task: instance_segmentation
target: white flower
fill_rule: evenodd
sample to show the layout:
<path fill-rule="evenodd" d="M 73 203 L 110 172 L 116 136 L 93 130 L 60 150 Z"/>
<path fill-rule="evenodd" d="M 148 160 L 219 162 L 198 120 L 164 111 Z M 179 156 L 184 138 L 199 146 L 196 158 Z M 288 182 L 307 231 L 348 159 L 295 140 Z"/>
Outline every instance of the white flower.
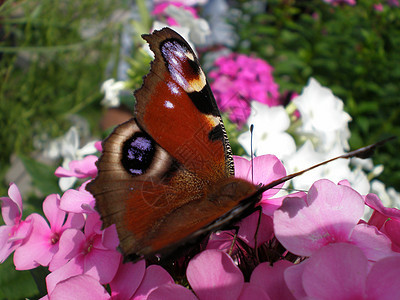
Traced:
<path fill-rule="evenodd" d="M 102 101 L 101 102 L 102 105 L 106 107 L 118 107 L 120 104 L 119 93 L 120 95 L 121 90 L 123 90 L 126 84 L 122 81 L 116 81 L 113 79 L 109 79 L 104 82 L 103 83 L 101 87 L 101 92 L 105 93 L 105 95 Z"/>
<path fill-rule="evenodd" d="M 296 147 L 293 137 L 286 132 L 290 124 L 290 120 L 288 114 L 282 106 L 268 107 L 270 106 L 257 102 L 252 102 L 252 107 L 250 116 L 246 123 L 249 125 L 254 124 L 253 139 L 254 154 L 258 156 L 266 154 L 275 154 L 279 159 L 295 153 Z M 251 136 L 250 132 L 245 132 L 238 137 L 238 141 L 247 152 L 250 153 L 251 141 Z"/>
<path fill-rule="evenodd" d="M 352 187 L 360 193 L 364 194 L 368 193 L 370 188 L 368 179 L 364 172 L 359 168 L 353 171 L 349 168 L 350 161 L 347 159 L 339 159 L 316 168 L 292 179 L 292 183 L 295 189 L 302 190 L 308 190 L 313 183 L 318 180 L 324 178 L 328 179 L 334 182 L 338 182 L 345 179 L 349 181 Z M 339 145 L 333 148 L 330 152 L 322 153 L 315 150 L 310 140 L 307 140 L 297 152 L 283 160 L 288 173 L 294 173 L 308 168 L 314 165 L 343 154 L 343 151 Z"/>
<path fill-rule="evenodd" d="M 331 90 L 320 85 L 315 79 L 311 78 L 301 94 L 293 100 L 299 111 L 300 111 L 302 124 L 298 129 L 298 133 L 304 137 L 315 137 L 314 144 L 317 150 L 328 151 L 335 145 L 341 145 L 345 151 L 349 148 L 347 140 L 350 136 L 350 132 L 348 128 L 348 123 L 351 119 L 350 115 L 343 110 L 343 103 L 339 98 L 335 97 Z"/>
<path fill-rule="evenodd" d="M 177 3 L 181 3 L 188 6 L 201 5 L 203 5 L 209 1 L 207 0 L 179 0 L 181 1 L 173 0 L 154 0 L 154 3 L 159 4 L 157 3 L 173 2 Z"/>
<path fill-rule="evenodd" d="M 60 157 L 63 158 L 62 167 L 69 170 L 69 163 L 73 160 L 82 160 L 85 156 L 96 153 L 97 149 L 94 147 L 95 141 L 90 142 L 81 148 L 79 148 L 79 136 L 76 127 L 72 126 L 67 133 L 63 136 L 51 142 L 50 143 L 48 148 L 45 152 L 45 155 L 52 159 L 55 159 Z M 60 188 L 64 191 L 72 187 L 77 179 L 76 177 L 62 177 L 59 180 L 59 184 Z"/>
<path fill-rule="evenodd" d="M 400 193 L 395 190 L 395 189 L 391 187 L 387 188 L 386 187 L 381 181 L 374 179 L 371 183 L 371 187 L 372 193 L 374 193 L 381 199 L 382 203 L 385 207 L 393 207 L 395 208 L 400 209 Z"/>
<path fill-rule="evenodd" d="M 189 37 L 191 41 L 195 44 L 200 45 L 205 44 L 206 38 L 211 33 L 209 25 L 205 19 L 199 18 L 195 18 L 192 13 L 187 10 L 178 7 L 173 5 L 169 5 L 165 10 L 165 11 L 169 16 L 174 18 L 181 27 L 185 27 L 189 29 Z"/>

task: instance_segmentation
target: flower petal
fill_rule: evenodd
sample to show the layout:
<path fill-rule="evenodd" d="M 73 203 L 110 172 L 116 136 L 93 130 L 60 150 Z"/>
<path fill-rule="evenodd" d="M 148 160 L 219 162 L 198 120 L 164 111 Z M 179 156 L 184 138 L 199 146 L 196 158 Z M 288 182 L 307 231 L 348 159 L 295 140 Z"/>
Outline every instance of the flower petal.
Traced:
<path fill-rule="evenodd" d="M 165 284 L 156 288 L 151 292 L 150 293 L 147 298 L 149 300 L 161 300 L 159 299 L 168 300 L 197 300 L 197 297 L 188 289 L 180 285 L 176 284 Z"/>
<path fill-rule="evenodd" d="M 303 256 L 310 256 L 314 251 L 327 244 L 333 242 L 348 241 L 351 231 L 363 214 L 364 206 L 362 197 L 354 190 L 346 186 L 338 186 L 328 180 L 319 180 L 313 184 L 309 191 L 307 199 L 308 205 L 302 198 L 288 198 L 284 200 L 282 205 L 274 214 L 274 224 L 275 234 L 278 239 L 290 252 Z"/>
<path fill-rule="evenodd" d="M 48 224 L 45 219 L 41 216 L 37 214 L 31 214 L 32 222 L 32 231 L 31 233 L 23 245 L 22 245 L 15 251 L 14 256 L 14 263 L 17 270 L 27 270 L 35 268 L 40 265 L 47 266 L 52 258 L 54 254 L 56 249 L 52 250 L 53 246 L 51 243 L 51 231 Z"/>
<path fill-rule="evenodd" d="M 289 267 L 293 265 L 291 262 L 284 260 L 275 262 L 273 266 L 270 266 L 268 262 L 262 263 L 256 267 L 251 275 L 250 283 L 258 286 L 262 288 L 268 295 L 272 299 L 295 299 L 291 293 L 288 288 L 284 279 L 284 271 Z"/>
<path fill-rule="evenodd" d="M 361 249 L 369 261 L 376 261 L 388 256 L 392 256 L 396 254 L 391 250 L 391 242 L 389 238 L 384 234 L 378 231 L 376 227 L 365 224 L 358 224 L 353 230 L 351 234 L 350 241 Z"/>
<path fill-rule="evenodd" d="M 20 221 L 22 214 L 22 199 L 18 188 L 15 183 L 11 183 L 9 187 L 8 192 L 9 197 L 0 197 L 2 214 L 3 220 L 6 225 L 12 225 L 16 224 Z"/>
<path fill-rule="evenodd" d="M 284 272 L 284 278 L 289 290 L 293 295 L 296 299 L 301 299 L 306 297 L 307 295 L 305 291 L 304 290 L 302 282 L 302 275 L 304 271 L 305 266 L 308 264 L 308 260 L 306 260 L 298 264 L 293 265 L 287 268 Z"/>
<path fill-rule="evenodd" d="M 162 285 L 167 284 L 173 284 L 174 280 L 166 270 L 161 267 L 157 265 L 150 265 L 146 270 L 144 277 L 139 287 L 134 295 L 133 300 L 145 300 L 152 291 Z"/>
<path fill-rule="evenodd" d="M 45 215 L 48 220 L 53 231 L 57 231 L 60 230 L 65 220 L 65 215 L 66 215 L 65 211 L 61 210 L 60 207 L 60 199 L 59 195 L 55 194 L 50 194 L 52 195 L 47 196 L 43 203 L 43 211 Z"/>
<path fill-rule="evenodd" d="M 239 297 L 238 300 L 258 299 L 269 300 L 271 299 L 268 295 L 265 290 L 264 290 L 260 287 L 254 284 L 251 284 L 247 282 L 245 282 L 243 288 Z"/>
<path fill-rule="evenodd" d="M 236 299 L 240 294 L 243 286 L 244 280 L 242 273 L 235 264 L 230 256 L 223 252 L 215 250 L 205 250 L 196 256 L 189 262 L 186 273 L 188 281 L 196 294 L 200 299 Z"/>
<path fill-rule="evenodd" d="M 119 300 L 130 299 L 138 288 L 141 283 L 144 276 L 146 268 L 144 259 L 135 263 L 123 263 L 121 262 L 118 270 L 115 276 L 111 282 L 110 281 L 111 295 L 113 300 Z"/>
<path fill-rule="evenodd" d="M 365 287 L 365 283 L 368 267 L 368 263 L 367 259 L 361 250 L 357 246 L 345 243 L 337 243 L 328 245 L 323 247 L 312 255 L 304 269 L 302 278 L 304 289 L 310 298 L 321 299 L 363 299 Z"/>
<path fill-rule="evenodd" d="M 92 248 L 92 250 L 84 256 L 84 273 L 90 275 L 96 279 L 103 284 L 109 283 L 114 277 L 118 269 L 119 263 L 121 258 L 121 254 L 115 250 L 104 250 Z"/>
<path fill-rule="evenodd" d="M 388 257 L 378 261 L 373 266 L 367 277 L 366 284 L 366 299 L 378 299 L 383 300 L 400 299 L 400 259 L 399 255 L 394 257 Z"/>
<path fill-rule="evenodd" d="M 111 299 L 110 295 L 109 295 L 105 289 L 97 280 L 92 277 L 88 275 L 78 275 L 69 278 L 58 283 L 55 287 L 50 296 L 51 299 L 73 300 L 77 299 L 94 300 Z"/>

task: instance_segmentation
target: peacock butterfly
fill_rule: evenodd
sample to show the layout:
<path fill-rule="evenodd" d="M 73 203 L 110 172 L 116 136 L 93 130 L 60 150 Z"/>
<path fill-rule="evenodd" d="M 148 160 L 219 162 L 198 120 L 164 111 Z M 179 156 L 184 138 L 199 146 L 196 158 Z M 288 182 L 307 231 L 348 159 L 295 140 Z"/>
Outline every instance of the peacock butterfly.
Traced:
<path fill-rule="evenodd" d="M 97 163 L 98 175 L 86 188 L 96 197 L 96 208 L 100 214 L 105 228 L 115 223 L 120 241 L 120 249 L 125 257 L 133 260 L 159 255 L 164 258 L 181 245 L 202 238 L 210 232 L 220 229 L 252 212 L 259 199 L 255 194 L 257 187 L 251 183 L 234 177 L 233 159 L 230 146 L 218 108 L 204 73 L 194 52 L 186 41 L 174 31 L 168 28 L 142 36 L 149 44 L 155 55 L 149 74 L 145 76 L 143 86 L 135 92 L 136 104 L 133 119 L 118 126 L 103 143 L 103 153 Z"/>
<path fill-rule="evenodd" d="M 96 197 L 96 208 L 100 214 L 105 228 L 115 223 L 120 242 L 120 249 L 126 259 L 134 260 L 156 256 L 163 258 L 169 255 L 180 246 L 201 239 L 213 231 L 225 228 L 253 212 L 262 192 L 306 171 L 302 171 L 282 178 L 267 185 L 260 187 L 241 179 L 235 178 L 233 160 L 229 141 L 216 103 L 204 73 L 194 52 L 188 44 L 179 34 L 168 28 L 148 34 L 142 36 L 149 44 L 155 55 L 149 74 L 145 76 L 143 85 L 135 92 L 136 102 L 134 118 L 118 126 L 103 143 L 103 152 L 97 163 L 98 175 L 86 188 Z M 341 157 L 347 158 L 356 154 L 353 152 Z"/>

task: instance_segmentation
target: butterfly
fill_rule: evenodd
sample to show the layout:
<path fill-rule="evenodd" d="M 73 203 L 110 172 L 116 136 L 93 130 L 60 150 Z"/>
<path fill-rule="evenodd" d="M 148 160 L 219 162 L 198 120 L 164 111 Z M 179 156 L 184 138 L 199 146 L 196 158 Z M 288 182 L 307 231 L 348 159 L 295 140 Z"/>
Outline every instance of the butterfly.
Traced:
<path fill-rule="evenodd" d="M 96 199 L 96 207 L 106 228 L 115 223 L 120 242 L 119 248 L 126 260 L 135 260 L 157 256 L 162 258 L 170 256 L 175 250 L 183 245 L 201 240 L 211 232 L 226 228 L 254 212 L 262 193 L 266 190 L 304 172 L 299 172 L 260 187 L 250 182 L 234 177 L 234 168 L 231 148 L 222 119 L 212 92 L 196 55 L 187 42 L 176 32 L 168 28 L 142 36 L 148 43 L 155 56 L 149 72 L 144 78 L 143 86 L 134 93 L 136 100 L 134 118 L 118 126 L 103 143 L 103 152 L 97 163 L 98 176 L 86 186 Z"/>

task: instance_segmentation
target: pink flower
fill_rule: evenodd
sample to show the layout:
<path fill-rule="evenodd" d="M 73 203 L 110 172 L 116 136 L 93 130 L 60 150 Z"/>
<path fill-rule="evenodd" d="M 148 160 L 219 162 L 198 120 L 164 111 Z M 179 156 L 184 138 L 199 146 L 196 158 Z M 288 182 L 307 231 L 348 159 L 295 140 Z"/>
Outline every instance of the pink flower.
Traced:
<path fill-rule="evenodd" d="M 198 300 L 198 299 L 189 289 L 177 284 L 169 283 L 171 284 L 165 284 L 160 286 L 156 288 L 148 295 L 147 300 L 161 300 L 159 299 L 168 300 Z"/>
<path fill-rule="evenodd" d="M 50 297 L 42 298 L 43 299 L 54 299 L 73 300 L 77 299 L 94 300 L 101 300 L 112 299 L 104 287 L 94 278 L 90 276 L 85 274 L 73 276 L 57 283 L 53 290 L 50 294 Z"/>
<path fill-rule="evenodd" d="M 154 16 L 163 16 L 165 13 L 166 8 L 171 5 L 182 8 L 188 11 L 192 14 L 193 18 L 198 18 L 197 11 L 192 7 L 188 6 L 183 3 L 179 2 L 174 2 L 170 1 L 172 2 L 166 2 L 158 4 L 156 4 L 152 12 L 153 17 Z M 168 25 L 171 26 L 179 26 L 178 22 L 173 18 L 169 16 L 166 16 L 166 20 Z"/>
<path fill-rule="evenodd" d="M 51 294 L 56 284 L 61 281 L 76 275 L 85 274 L 92 276 L 102 284 L 108 283 L 112 280 L 116 273 L 122 256 L 115 250 L 119 243 L 115 226 L 111 226 L 102 231 L 100 218 L 96 212 L 88 215 L 83 233 L 79 230 L 73 228 L 65 230 L 59 241 L 59 250 L 54 256 L 49 266 L 49 270 L 53 272 L 46 277 L 46 282 L 49 294 Z"/>
<path fill-rule="evenodd" d="M 70 188 L 74 185 L 78 178 L 86 178 L 88 177 L 93 178 L 97 176 L 97 168 L 95 164 L 98 159 L 97 156 L 91 155 L 85 157 L 81 160 L 73 160 L 69 162 L 69 170 L 62 167 L 58 167 L 55 172 L 56 177 L 61 177 L 59 181 L 59 185 L 62 191 L 64 191 Z"/>
<path fill-rule="evenodd" d="M 259 264 L 254 270 L 251 275 L 250 282 L 251 283 L 261 288 L 265 293 L 269 295 L 270 299 L 277 299 L 275 300 L 284 299 L 289 300 L 294 298 L 289 289 L 284 279 L 284 273 L 287 268 L 294 264 L 290 262 L 285 260 L 281 260 L 276 262 L 272 266 L 267 262 Z"/>
<path fill-rule="evenodd" d="M 324 0 L 324 2 L 328 3 L 334 6 L 347 4 L 348 5 L 352 6 L 356 5 L 356 1 L 354 0 Z"/>
<path fill-rule="evenodd" d="M 80 160 L 73 160 L 69 162 L 69 170 L 66 169 L 62 167 L 58 167 L 55 172 L 56 177 L 70 177 L 85 178 L 89 177 L 93 178 L 97 176 L 97 168 L 95 164 L 98 159 L 98 157 L 93 155 L 89 155 Z"/>
<path fill-rule="evenodd" d="M 310 258 L 297 265 L 287 268 L 284 275 L 287 285 L 297 299 L 303 298 L 314 299 L 395 299 L 400 298 L 400 256 L 387 257 L 375 262 L 370 270 L 368 260 L 361 249 L 354 245 L 343 243 L 338 243 L 325 246 L 316 251 Z"/>
<path fill-rule="evenodd" d="M 120 263 L 118 270 L 114 278 L 110 283 L 111 295 L 114 300 L 122 299 L 130 299 L 139 287 L 141 284 L 145 275 L 146 269 L 145 261 L 143 260 L 136 263 Z"/>
<path fill-rule="evenodd" d="M 95 199 L 91 193 L 86 190 L 86 186 L 89 181 L 87 181 L 81 185 L 78 190 L 70 189 L 65 192 L 61 198 L 60 208 L 68 212 L 75 213 L 91 213 L 95 212 L 94 208 L 95 204 Z"/>
<path fill-rule="evenodd" d="M 17 186 L 11 182 L 8 192 L 9 197 L 0 197 L 2 214 L 5 225 L 0 226 L 0 263 L 4 262 L 12 252 L 18 248 L 30 234 L 32 229 L 32 220 L 29 216 L 24 222 L 22 218 L 23 205 L 21 196 Z"/>
<path fill-rule="evenodd" d="M 221 299 L 237 299 L 241 293 L 244 283 L 244 278 L 242 273 L 235 264 L 230 256 L 223 252 L 215 250 L 205 250 L 193 258 L 189 263 L 186 273 L 188 281 L 193 290 L 199 299 Z"/>
<path fill-rule="evenodd" d="M 102 141 L 97 141 L 96 143 L 95 141 L 94 147 L 95 147 L 97 151 L 102 152 Z"/>
<path fill-rule="evenodd" d="M 174 284 L 174 280 L 166 270 L 161 267 L 157 265 L 150 265 L 146 270 L 146 271 L 138 289 L 135 292 L 132 298 L 136 300 L 146 300 L 151 293 L 159 287 L 166 285 Z"/>
<path fill-rule="evenodd" d="M 255 182 L 253 184 L 267 184 L 286 175 L 286 172 L 280 160 L 273 155 L 265 155 L 253 158 L 253 165 L 247 159 L 234 155 L 235 177 Z M 258 225 L 259 213 L 255 212 L 235 225 L 239 226 L 238 236 L 251 247 L 255 247 L 255 241 L 254 239 L 257 228 L 257 245 L 261 245 L 273 237 L 272 217 L 262 214 L 260 226 L 258 230 Z M 231 246 L 234 233 L 234 231 L 225 231 L 211 235 L 207 248 L 212 249 L 229 250 Z M 274 189 L 267 190 L 262 197 L 262 206 L 268 207 L 271 200 L 272 206 L 275 210 L 280 206 L 282 199 L 280 200 L 279 204 L 270 198 L 275 195 L 283 184 L 281 184 Z"/>
<path fill-rule="evenodd" d="M 400 252 L 400 222 L 399 220 L 391 219 L 386 222 L 382 231 L 389 237 L 392 242 L 392 250 L 398 252 Z"/>
<path fill-rule="evenodd" d="M 383 11 L 383 5 L 380 3 L 376 4 L 373 5 L 375 11 L 381 11 L 379 12 Z"/>
<path fill-rule="evenodd" d="M 44 266 L 48 265 L 59 248 L 59 240 L 63 233 L 68 228 L 75 228 L 79 229 L 83 227 L 84 220 L 82 215 L 73 214 L 69 214 L 67 219 L 65 221 L 66 213 L 59 208 L 60 202 L 59 195 L 54 194 L 47 196 L 43 203 L 43 211 L 48 220 L 49 220 L 50 226 L 43 217 L 35 213 L 30 216 L 32 223 L 32 232 L 27 238 L 24 244 L 19 247 L 15 252 L 14 257 L 14 263 L 17 270 L 26 270 L 35 268 L 40 265 Z"/>
<path fill-rule="evenodd" d="M 209 73 L 210 78 L 215 79 L 211 86 L 220 109 L 224 112 L 228 112 L 230 119 L 240 125 L 244 124 L 250 114 L 250 105 L 251 101 L 257 101 L 272 106 L 280 105 L 279 98 L 279 87 L 274 81 L 272 74 L 273 68 L 266 62 L 261 59 L 251 57 L 241 54 L 232 53 L 228 56 L 218 58 L 215 62 L 216 69 Z"/>
<path fill-rule="evenodd" d="M 245 283 L 243 275 L 229 255 L 224 252 L 213 250 L 206 250 L 194 257 L 189 263 L 186 273 L 188 281 L 194 292 L 200 300 L 205 299 L 239 299 L 243 300 L 248 299 L 292 299 L 283 277 L 284 270 L 293 264 L 287 261 L 279 261 L 272 267 L 267 263 L 261 264 L 254 270 L 249 283 Z M 169 286 L 170 290 L 174 289 L 178 290 L 178 287 Z M 182 299 L 193 299 L 188 294 L 188 297 Z"/>
<path fill-rule="evenodd" d="M 396 6 L 399 7 L 400 5 L 398 0 L 387 0 L 388 5 L 394 7 L 392 6 Z"/>
<path fill-rule="evenodd" d="M 369 220 L 368 219 L 368 224 L 376 227 L 383 232 L 389 237 L 392 242 L 392 250 L 400 253 L 400 210 L 395 208 L 388 208 L 383 206 L 382 202 L 377 195 L 373 194 L 369 194 L 365 196 L 365 203 L 374 210 Z"/>
<path fill-rule="evenodd" d="M 322 247 L 331 243 L 345 242 L 357 245 L 362 249 L 369 260 L 374 261 L 389 255 L 393 255 L 390 240 L 382 233 L 378 231 L 375 227 L 364 224 L 357 224 L 362 216 L 364 209 L 364 202 L 362 196 L 348 186 L 340 185 L 336 185 L 328 180 L 319 180 L 313 184 L 308 193 L 307 198 L 293 198 L 285 199 L 282 205 L 274 214 L 274 224 L 275 234 L 277 238 L 287 250 L 297 255 L 304 256 L 309 256 Z"/>
<path fill-rule="evenodd" d="M 368 222 L 369 226 L 370 225 L 376 226 L 380 231 L 381 228 L 389 218 L 394 219 L 400 221 L 400 210 L 395 208 L 388 208 L 383 205 L 382 202 L 377 195 L 370 193 L 372 194 L 369 194 L 364 197 L 365 201 L 365 204 L 372 208 L 374 210 Z"/>

